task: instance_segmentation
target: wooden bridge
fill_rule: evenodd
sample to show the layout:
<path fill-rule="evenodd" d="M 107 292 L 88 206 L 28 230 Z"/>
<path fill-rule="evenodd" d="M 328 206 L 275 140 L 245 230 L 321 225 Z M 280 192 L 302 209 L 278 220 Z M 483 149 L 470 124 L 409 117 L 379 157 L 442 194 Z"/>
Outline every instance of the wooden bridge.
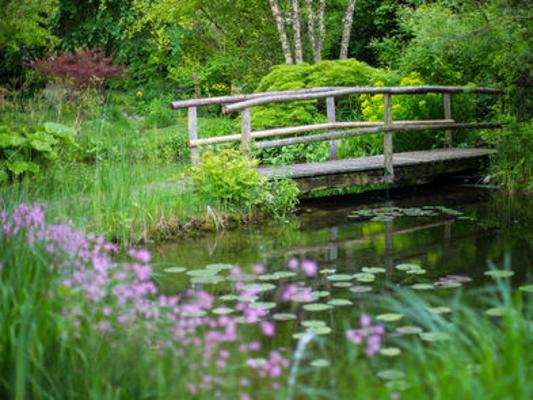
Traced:
<path fill-rule="evenodd" d="M 270 92 L 177 101 L 170 104 L 173 109 L 188 108 L 188 130 L 192 164 L 197 163 L 200 147 L 211 145 L 240 142 L 241 152 L 250 157 L 253 150 L 325 141 L 329 142 L 330 161 L 275 167 L 260 167 L 258 172 L 270 179 L 282 177 L 294 179 L 302 192 L 331 188 L 338 188 L 376 183 L 415 183 L 424 182 L 438 176 L 476 170 L 493 151 L 489 149 L 479 149 L 453 148 L 453 130 L 466 129 L 488 129 L 501 128 L 503 124 L 496 122 L 459 123 L 452 118 L 451 97 L 454 93 L 500 95 L 501 90 L 479 87 L 432 86 L 407 86 L 403 87 L 327 87 L 288 91 Z M 322 99 L 326 101 L 327 123 L 269 129 L 258 131 L 252 131 L 252 109 L 257 106 L 300 101 L 316 101 Z M 392 114 L 393 95 L 421 95 L 429 93 L 443 94 L 443 119 L 425 120 L 393 121 Z M 337 97 L 363 94 L 382 94 L 384 101 L 384 120 L 380 122 L 353 121 L 337 122 L 335 102 Z M 224 112 L 241 112 L 241 133 L 207 138 L 198 138 L 198 107 L 220 105 Z M 401 131 L 445 130 L 446 149 L 393 153 L 393 133 Z M 383 155 L 351 159 L 337 160 L 338 141 L 345 138 L 383 133 Z M 301 135 L 310 132 L 314 134 Z"/>

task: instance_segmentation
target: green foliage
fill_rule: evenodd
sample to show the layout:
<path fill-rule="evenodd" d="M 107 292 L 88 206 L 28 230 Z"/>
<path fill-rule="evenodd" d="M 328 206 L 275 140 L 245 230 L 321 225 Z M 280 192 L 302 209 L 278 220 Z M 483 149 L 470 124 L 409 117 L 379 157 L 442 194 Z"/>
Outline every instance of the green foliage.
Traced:
<path fill-rule="evenodd" d="M 528 119 L 533 109 L 530 99 L 531 95 L 532 80 L 530 72 L 533 65 L 533 34 L 531 20 L 531 4 L 527 2 L 517 2 L 510 0 L 489 1 L 481 3 L 473 1 L 453 1 L 437 2 L 422 5 L 416 8 L 404 8 L 399 14 L 400 32 L 397 36 L 386 39 L 376 46 L 381 52 L 382 60 L 388 65 L 394 68 L 399 68 L 406 73 L 413 71 L 418 71 L 427 82 L 434 84 L 465 84 L 469 82 L 486 85 L 497 85 L 507 89 L 514 112 L 520 120 Z"/>
<path fill-rule="evenodd" d="M 34 174 L 39 172 L 42 166 L 54 161 L 58 159 L 61 153 L 71 148 L 76 147 L 75 136 L 76 138 L 76 131 L 69 127 L 56 123 L 48 122 L 41 126 L 26 127 L 22 126 L 13 126 L 6 124 L 0 124 L 0 181 L 4 181 L 10 178 L 20 177 L 25 174 Z"/>
<path fill-rule="evenodd" d="M 246 216 L 251 214 L 252 210 L 259 210 L 275 216 L 283 216 L 294 209 L 297 203 L 298 192 L 294 183 L 282 180 L 275 181 L 272 185 L 254 169 L 256 163 L 248 160 L 238 152 L 233 150 L 224 150 L 217 153 L 209 152 L 202 154 L 199 164 L 192 168 L 192 179 L 196 193 L 208 204 L 215 206 L 220 206 L 233 213 L 241 213 Z"/>
<path fill-rule="evenodd" d="M 494 147 L 497 152 L 492 158 L 489 173 L 494 179 L 495 183 L 500 185 L 507 190 L 512 192 L 525 189 L 533 192 L 533 163 L 530 156 L 533 151 L 533 122 L 519 124 L 510 124 L 501 130 L 495 131 L 486 131 L 481 134 L 482 138 Z"/>

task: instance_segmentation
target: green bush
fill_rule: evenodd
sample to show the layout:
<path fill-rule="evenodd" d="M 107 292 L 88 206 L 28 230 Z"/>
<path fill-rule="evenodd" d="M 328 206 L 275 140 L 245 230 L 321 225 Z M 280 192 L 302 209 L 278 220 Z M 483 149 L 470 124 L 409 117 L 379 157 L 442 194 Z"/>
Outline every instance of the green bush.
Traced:
<path fill-rule="evenodd" d="M 529 157 L 533 152 L 533 122 L 521 124 L 511 124 L 500 130 L 490 130 L 482 132 L 482 138 L 494 147 L 497 152 L 492 158 L 489 172 L 496 184 L 500 185 L 508 191 L 523 190 L 533 191 L 533 163 Z"/>
<path fill-rule="evenodd" d="M 269 215 L 282 216 L 293 210 L 297 203 L 298 190 L 292 181 L 281 180 L 269 182 L 255 170 L 256 162 L 250 161 L 236 151 L 228 149 L 217 153 L 209 152 L 203 153 L 197 166 L 192 168 L 192 178 L 195 190 L 199 196 L 205 203 L 220 207 L 234 215 L 250 215 L 255 211 L 259 211 Z"/>
<path fill-rule="evenodd" d="M 12 126 L 8 124 L 0 124 L 0 182 L 15 178 L 27 174 L 35 174 L 39 172 L 42 166 L 57 160 L 66 149 L 76 147 L 75 137 L 77 132 L 72 128 L 56 123 L 48 122 L 41 126 L 32 126 L 26 127 L 22 125 Z"/>

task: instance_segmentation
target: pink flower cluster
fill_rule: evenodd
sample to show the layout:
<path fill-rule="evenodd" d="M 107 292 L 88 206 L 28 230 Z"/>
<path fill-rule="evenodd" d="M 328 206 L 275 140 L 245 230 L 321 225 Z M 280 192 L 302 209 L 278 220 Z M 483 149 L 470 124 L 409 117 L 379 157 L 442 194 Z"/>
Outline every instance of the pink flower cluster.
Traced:
<path fill-rule="evenodd" d="M 305 259 L 300 262 L 297 258 L 293 258 L 289 260 L 288 265 L 289 269 L 296 271 L 296 270 L 300 270 L 305 273 L 309 277 L 316 277 L 318 270 L 318 266 L 316 262 L 309 260 Z"/>
<path fill-rule="evenodd" d="M 371 318 L 363 313 L 360 319 L 361 329 L 346 330 L 346 336 L 348 340 L 357 345 L 361 345 L 366 344 L 366 348 L 365 352 L 368 357 L 371 357 L 377 353 L 378 353 L 381 348 L 382 339 L 385 334 L 385 329 L 383 325 L 372 325 Z"/>

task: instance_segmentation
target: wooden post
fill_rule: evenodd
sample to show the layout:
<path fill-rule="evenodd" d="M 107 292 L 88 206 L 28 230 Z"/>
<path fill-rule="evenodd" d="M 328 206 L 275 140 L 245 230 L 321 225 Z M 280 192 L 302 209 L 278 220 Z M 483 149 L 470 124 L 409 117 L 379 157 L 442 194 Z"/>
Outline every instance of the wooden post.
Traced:
<path fill-rule="evenodd" d="M 252 141 L 251 132 L 251 112 L 250 108 L 246 108 L 242 110 L 241 117 L 241 152 L 249 159 L 251 155 L 251 139 Z"/>
<path fill-rule="evenodd" d="M 444 93 L 443 95 L 443 99 L 444 113 L 445 119 L 451 119 L 452 117 L 451 106 L 451 97 L 449 93 Z M 445 143 L 446 147 L 452 147 L 453 145 L 453 139 L 452 130 L 448 128 L 445 132 Z"/>
<path fill-rule="evenodd" d="M 328 97 L 326 100 L 327 109 L 327 113 L 328 123 L 335 123 L 336 121 L 335 97 Z M 338 150 L 337 141 L 334 140 L 329 142 L 330 160 L 336 160 L 338 157 Z M 329 130 L 328 133 L 333 133 L 335 130 Z"/>
<path fill-rule="evenodd" d="M 188 124 L 189 144 L 198 139 L 197 111 L 197 107 L 188 107 Z M 197 165 L 199 158 L 199 147 L 190 147 L 191 165 Z"/>
<path fill-rule="evenodd" d="M 384 157 L 385 177 L 386 183 L 393 183 L 394 179 L 393 156 L 393 133 L 385 131 L 384 136 Z M 384 123 L 385 127 L 392 125 L 392 95 L 387 93 L 384 96 Z"/>

